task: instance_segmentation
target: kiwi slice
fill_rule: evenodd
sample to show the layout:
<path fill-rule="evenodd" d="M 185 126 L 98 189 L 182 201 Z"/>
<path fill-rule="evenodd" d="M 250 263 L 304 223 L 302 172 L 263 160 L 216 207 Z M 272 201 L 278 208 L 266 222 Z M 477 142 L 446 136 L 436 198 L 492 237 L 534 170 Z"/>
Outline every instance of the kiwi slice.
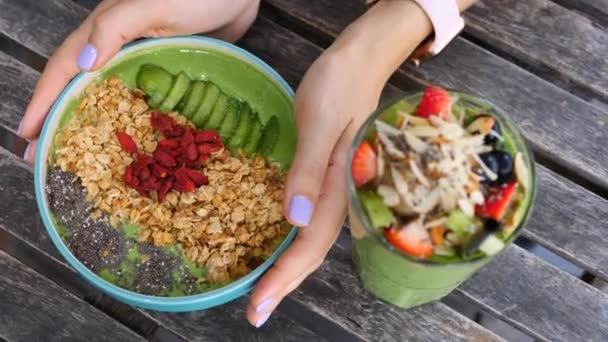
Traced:
<path fill-rule="evenodd" d="M 159 110 L 163 112 L 171 112 L 184 95 L 190 86 L 191 80 L 183 71 L 178 73 L 176 77 L 172 87 L 166 97 L 160 105 Z"/>
<path fill-rule="evenodd" d="M 247 140 L 243 147 L 244 151 L 249 154 L 256 152 L 263 130 L 263 126 L 259 120 L 258 116 L 254 114 L 252 117 L 252 123 L 248 139 Z"/>
<path fill-rule="evenodd" d="M 164 69 L 164 68 L 149 64 L 145 64 L 140 67 L 136 79 L 137 87 L 143 91 L 148 97 L 148 103 L 150 107 L 157 108 L 163 101 L 169 92 L 173 85 L 173 75 Z"/>
<path fill-rule="evenodd" d="M 195 81 L 191 87 L 191 92 L 190 97 L 187 102 L 182 111 L 183 115 L 190 119 L 193 117 L 203 100 L 207 86 L 206 82 L 200 81 Z"/>
<path fill-rule="evenodd" d="M 228 108 L 226 111 L 225 117 L 219 129 L 219 133 L 223 141 L 228 141 L 233 134 L 240 121 L 240 108 L 243 104 L 241 102 L 233 98 L 229 98 L 229 103 Z"/>
<path fill-rule="evenodd" d="M 220 94 L 220 89 L 214 84 L 209 82 L 207 85 L 206 90 L 201 103 L 197 111 L 193 116 L 193 122 L 197 127 L 201 128 L 206 124 L 209 119 L 213 109 L 217 101 Z"/>
<path fill-rule="evenodd" d="M 226 115 L 225 115 L 230 103 L 231 98 L 224 94 L 225 93 L 220 93 L 220 94 L 210 116 L 208 121 L 205 125 L 206 129 L 214 130 L 218 130 L 220 128 L 223 121 Z"/>
<path fill-rule="evenodd" d="M 260 141 L 257 148 L 257 151 L 264 156 L 267 157 L 271 154 L 275 147 L 279 137 L 280 127 L 278 120 L 276 116 L 272 116 L 269 120 L 264 127 Z"/>
<path fill-rule="evenodd" d="M 239 122 L 233 134 L 228 143 L 229 147 L 234 150 L 237 150 L 242 147 L 249 137 L 253 123 L 254 118 L 250 107 L 247 103 L 243 102 L 240 106 L 240 110 L 239 115 L 240 117 Z"/>

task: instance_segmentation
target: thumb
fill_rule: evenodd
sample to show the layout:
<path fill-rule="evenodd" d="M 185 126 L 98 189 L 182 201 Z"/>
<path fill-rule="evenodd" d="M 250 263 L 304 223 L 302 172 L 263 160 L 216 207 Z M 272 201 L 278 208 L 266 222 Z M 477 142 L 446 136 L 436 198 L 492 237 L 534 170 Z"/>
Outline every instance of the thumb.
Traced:
<path fill-rule="evenodd" d="M 163 5 L 164 1 L 153 1 L 131 0 L 120 2 L 99 13 L 93 20 L 91 33 L 87 42 L 83 47 L 77 60 L 78 67 L 85 71 L 91 71 L 99 68 L 106 64 L 120 49 L 123 45 L 141 36 L 152 27 L 160 23 L 163 17 Z"/>
<path fill-rule="evenodd" d="M 337 124 L 332 124 L 333 118 L 323 118 L 318 115 L 303 115 L 298 112 L 298 139 L 295 158 L 289 170 L 286 182 L 284 208 L 285 216 L 290 223 L 296 226 L 304 227 L 309 225 L 316 203 L 318 199 L 332 152 L 342 130 Z"/>

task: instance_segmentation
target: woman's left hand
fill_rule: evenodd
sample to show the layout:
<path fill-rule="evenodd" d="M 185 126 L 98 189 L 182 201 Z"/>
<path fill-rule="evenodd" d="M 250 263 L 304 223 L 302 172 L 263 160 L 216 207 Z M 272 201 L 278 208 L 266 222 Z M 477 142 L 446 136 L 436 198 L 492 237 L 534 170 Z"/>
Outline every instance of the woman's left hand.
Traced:
<path fill-rule="evenodd" d="M 256 327 L 261 326 L 284 297 L 292 291 L 310 274 L 320 266 L 339 233 L 347 210 L 347 192 L 346 183 L 347 155 L 355 133 L 365 119 L 377 107 L 383 83 L 369 79 L 364 62 L 357 56 L 349 56 L 342 52 L 333 51 L 330 47 L 308 70 L 296 93 L 294 107 L 298 131 L 298 141 L 296 155 L 287 177 L 284 210 L 285 217 L 295 226 L 301 227 L 293 243 L 263 277 L 253 291 L 247 313 L 249 322 Z"/>

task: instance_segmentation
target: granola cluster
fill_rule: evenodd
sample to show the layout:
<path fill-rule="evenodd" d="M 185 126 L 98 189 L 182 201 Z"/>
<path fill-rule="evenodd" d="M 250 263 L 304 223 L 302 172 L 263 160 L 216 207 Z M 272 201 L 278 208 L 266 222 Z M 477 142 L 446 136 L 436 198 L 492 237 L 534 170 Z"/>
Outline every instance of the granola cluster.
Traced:
<path fill-rule="evenodd" d="M 206 281 L 213 283 L 223 282 L 243 276 L 273 252 L 276 247 L 275 242 L 287 234 L 288 228 L 282 217 L 283 184 L 276 166 L 267 164 L 262 158 L 251 159 L 242 155 L 234 156 L 226 149 L 212 154 L 202 167 L 209 180 L 209 184 L 200 187 L 193 193 L 169 192 L 161 204 L 156 199 L 154 192 L 150 198 L 140 195 L 136 190 L 126 187 L 122 179 L 125 169 L 133 161 L 131 156 L 122 149 L 116 138 L 115 132 L 123 131 L 132 136 L 141 152 L 152 153 L 161 137 L 151 126 L 148 107 L 139 91 L 129 89 L 115 76 L 98 85 L 90 86 L 75 112 L 75 117 L 68 121 L 56 136 L 53 164 L 77 176 L 86 190 L 87 198 L 93 205 L 93 217 L 101 217 L 105 212 L 112 226 L 118 227 L 126 223 L 135 223 L 139 229 L 139 240 L 161 246 L 179 243 L 190 260 L 208 270 Z M 191 125 L 182 115 L 172 115 L 178 124 Z"/>

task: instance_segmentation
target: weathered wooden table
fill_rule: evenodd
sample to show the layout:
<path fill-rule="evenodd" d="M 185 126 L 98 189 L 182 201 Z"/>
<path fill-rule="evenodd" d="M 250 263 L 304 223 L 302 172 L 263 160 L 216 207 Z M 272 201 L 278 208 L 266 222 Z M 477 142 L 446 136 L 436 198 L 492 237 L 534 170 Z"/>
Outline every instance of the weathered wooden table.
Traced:
<path fill-rule="evenodd" d="M 36 208 L 31 168 L 9 150 L 0 147 L 0 341 L 102 340 L 123 341 L 151 339 L 157 341 L 191 340 L 210 341 L 282 340 L 287 341 L 404 341 L 498 340 L 517 337 L 496 328 L 494 333 L 471 319 L 471 309 L 501 320 L 524 334 L 541 341 L 608 341 L 608 294 L 589 284 L 608 277 L 608 0 L 484 0 L 467 13 L 468 27 L 441 56 L 416 69 L 406 65 L 395 74 L 385 91 L 385 100 L 429 82 L 474 92 L 494 102 L 515 117 L 534 150 L 538 164 L 539 194 L 534 214 L 523 235 L 523 242 L 535 242 L 587 272 L 581 280 L 518 246 L 513 246 L 443 301 L 406 311 L 388 306 L 368 295 L 361 287 L 351 267 L 349 232 L 345 229 L 324 264 L 282 303 L 271 319 L 262 329 L 251 328 L 245 320 L 247 297 L 216 309 L 179 315 L 141 310 L 116 302 L 85 283 L 59 256 L 45 233 Z M 92 9 L 97 0 L 0 0 L 0 123 L 3 127 L 1 141 L 15 131 L 47 57 Z M 365 10 L 356 0 L 269 0 L 263 3 L 259 19 L 240 44 L 275 67 L 295 89 L 306 69 L 345 26 Z"/>

